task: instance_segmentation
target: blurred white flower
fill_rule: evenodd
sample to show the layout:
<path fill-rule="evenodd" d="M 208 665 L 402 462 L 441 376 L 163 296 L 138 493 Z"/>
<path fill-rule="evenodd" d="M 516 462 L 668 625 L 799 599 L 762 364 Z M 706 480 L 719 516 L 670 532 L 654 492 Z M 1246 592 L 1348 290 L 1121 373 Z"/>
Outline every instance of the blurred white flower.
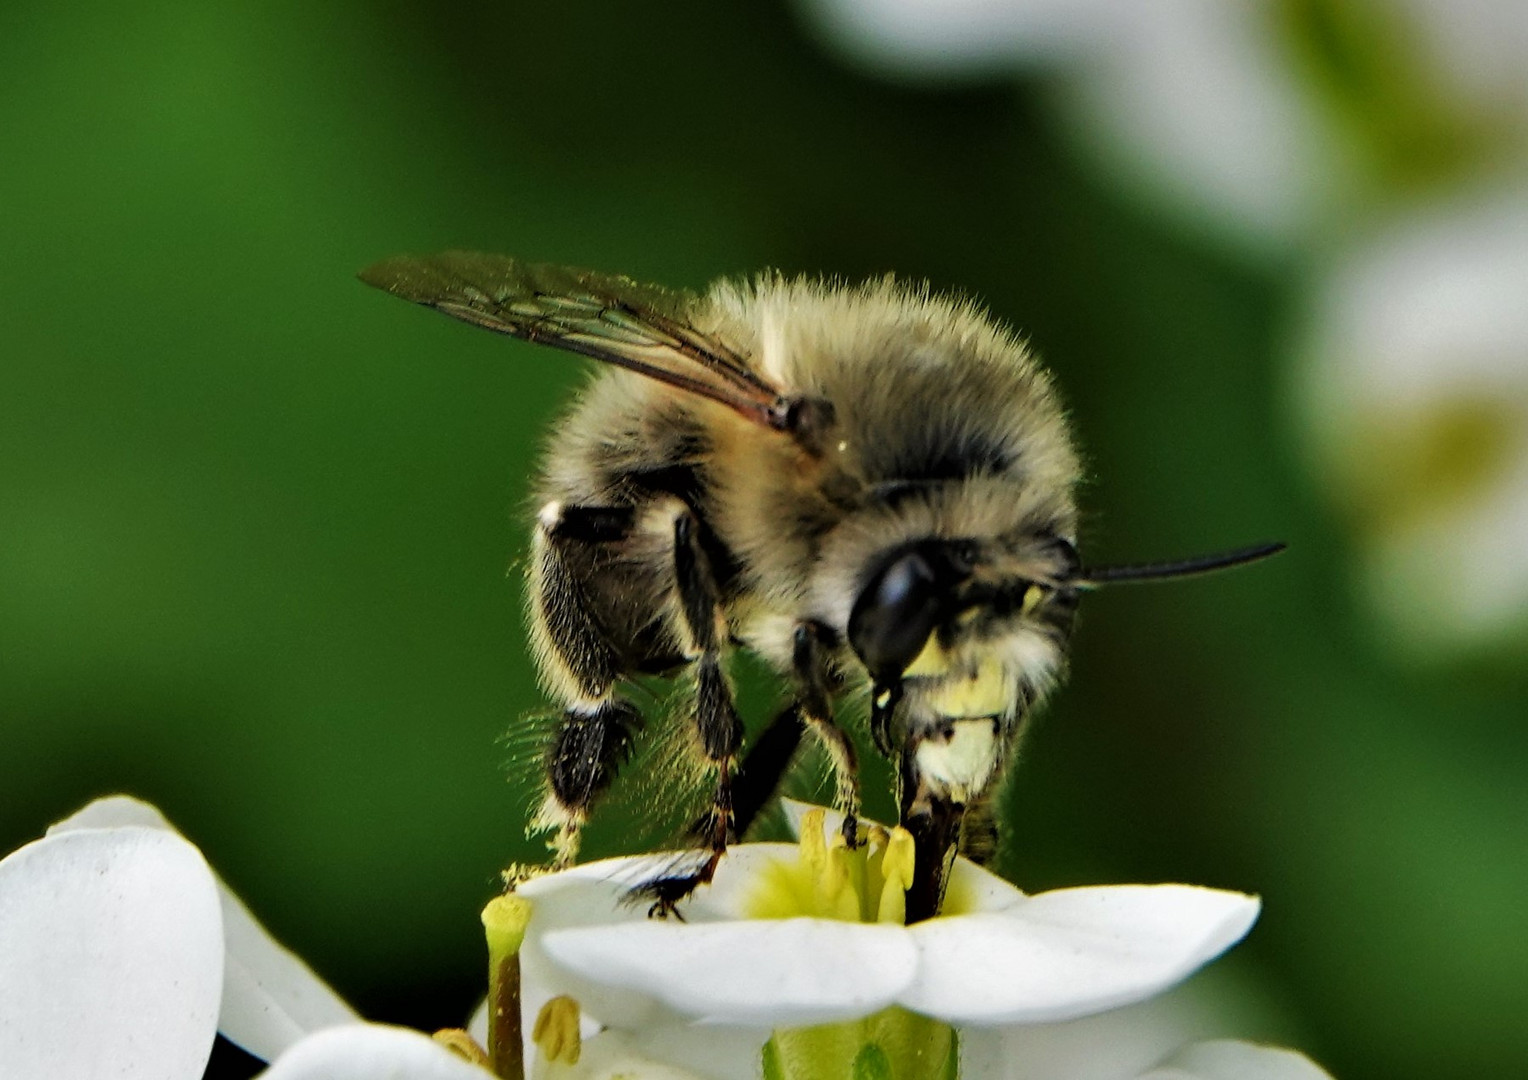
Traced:
<path fill-rule="evenodd" d="M 863 66 L 901 77 L 967 78 L 1026 67 L 1055 75 L 1064 115 L 1058 129 L 1083 144 L 1111 173 L 1185 217 L 1254 244 L 1281 247 L 1320 241 L 1319 233 L 1395 155 L 1449 156 L 1474 139 L 1499 144 L 1488 157 L 1524 159 L 1528 117 L 1528 6 L 1513 0 L 1405 0 L 1395 3 L 1312 0 L 1299 4 L 1245 0 L 800 0 L 807 17 L 827 41 Z"/>
<path fill-rule="evenodd" d="M 1364 559 L 1365 588 L 1375 607 L 1418 654 L 1473 645 L 1528 626 L 1528 275 L 1528 187 L 1406 218 L 1342 258 L 1323 282 L 1296 387 L 1317 467 L 1340 509 L 1352 519 Z"/>

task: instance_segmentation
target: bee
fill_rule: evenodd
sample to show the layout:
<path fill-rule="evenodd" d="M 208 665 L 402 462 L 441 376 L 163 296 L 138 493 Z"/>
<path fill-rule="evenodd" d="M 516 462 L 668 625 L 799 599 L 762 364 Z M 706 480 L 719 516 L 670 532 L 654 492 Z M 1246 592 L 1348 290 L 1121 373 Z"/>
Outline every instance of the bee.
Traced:
<path fill-rule="evenodd" d="M 860 843 L 858 747 L 836 718 L 839 704 L 862 702 L 874 748 L 894 766 L 900 822 L 914 837 L 915 869 L 906 904 L 909 922 L 936 915 L 964 821 L 983 815 L 1028 718 L 1063 677 L 1079 595 L 1101 583 L 1181 576 L 1249 562 L 1281 549 L 1274 543 L 1177 563 L 1086 569 L 1077 552 L 1079 458 L 1052 380 L 1019 339 L 975 305 L 888 278 L 853 286 L 766 273 L 748 281 L 719 281 L 702 295 L 638 283 L 623 277 L 484 254 L 456 252 L 385 260 L 362 272 L 362 281 L 479 327 L 593 358 L 608 365 L 556 427 L 541 469 L 528 578 L 529 631 L 543 686 L 563 712 L 546 751 L 547 795 L 534 825 L 551 832 L 554 866 L 574 861 L 581 829 L 643 728 L 643 716 L 623 690 L 634 677 L 687 675 L 693 685 L 693 742 L 715 787 L 695 864 L 642 886 L 660 915 L 711 878 L 721 857 L 774 791 L 807 731 L 827 749 L 848 844 Z M 789 683 L 792 698 L 743 755 L 744 732 L 728 673 L 729 654 L 741 647 L 759 656 Z"/>

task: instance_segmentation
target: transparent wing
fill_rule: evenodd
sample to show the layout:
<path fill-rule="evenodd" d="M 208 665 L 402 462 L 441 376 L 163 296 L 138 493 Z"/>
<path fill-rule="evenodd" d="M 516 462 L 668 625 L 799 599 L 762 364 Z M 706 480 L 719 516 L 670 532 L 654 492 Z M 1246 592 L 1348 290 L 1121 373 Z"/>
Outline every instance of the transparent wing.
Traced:
<path fill-rule="evenodd" d="M 448 252 L 427 256 L 401 256 L 384 260 L 360 272 L 362 282 L 480 327 L 613 363 L 718 402 L 763 425 L 780 431 L 797 428 L 798 402 L 758 376 L 745 361 L 722 342 L 693 328 L 690 314 L 699 300 L 694 294 L 636 282 L 624 277 L 550 264 L 523 263 L 506 256 L 466 252 Z"/>

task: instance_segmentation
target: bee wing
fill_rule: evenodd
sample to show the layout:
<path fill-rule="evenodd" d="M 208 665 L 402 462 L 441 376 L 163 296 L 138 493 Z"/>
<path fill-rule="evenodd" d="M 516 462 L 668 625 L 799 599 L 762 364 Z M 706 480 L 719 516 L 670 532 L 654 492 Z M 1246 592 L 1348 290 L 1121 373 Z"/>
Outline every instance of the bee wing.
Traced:
<path fill-rule="evenodd" d="M 795 425 L 795 400 L 761 378 L 725 343 L 694 328 L 690 315 L 699 299 L 691 293 L 639 283 L 624 277 L 550 264 L 524 263 L 505 256 L 466 252 L 447 252 L 429 256 L 401 256 L 384 260 L 362 271 L 358 277 L 365 283 L 480 327 L 613 363 L 718 402 L 769 428 L 788 431 Z"/>

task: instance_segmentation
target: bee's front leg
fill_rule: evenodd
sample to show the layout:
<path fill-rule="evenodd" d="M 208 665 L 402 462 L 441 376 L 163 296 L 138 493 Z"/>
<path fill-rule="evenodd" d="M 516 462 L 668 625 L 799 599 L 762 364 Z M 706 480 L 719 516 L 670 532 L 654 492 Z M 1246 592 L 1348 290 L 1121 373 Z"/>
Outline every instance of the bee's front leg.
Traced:
<path fill-rule="evenodd" d="M 836 781 L 836 808 L 844 814 L 843 835 L 851 848 L 859 845 L 858 824 L 861 802 L 856 750 L 847 733 L 834 722 L 829 686 L 831 677 L 829 662 L 830 630 L 817 622 L 805 621 L 796 626 L 793 642 L 793 666 L 798 700 L 802 715 L 829 755 Z"/>

